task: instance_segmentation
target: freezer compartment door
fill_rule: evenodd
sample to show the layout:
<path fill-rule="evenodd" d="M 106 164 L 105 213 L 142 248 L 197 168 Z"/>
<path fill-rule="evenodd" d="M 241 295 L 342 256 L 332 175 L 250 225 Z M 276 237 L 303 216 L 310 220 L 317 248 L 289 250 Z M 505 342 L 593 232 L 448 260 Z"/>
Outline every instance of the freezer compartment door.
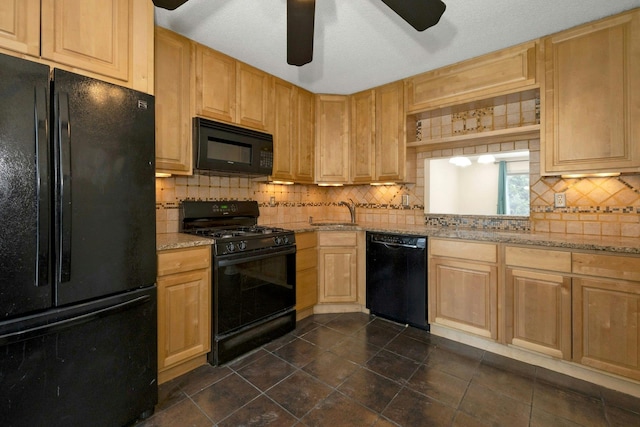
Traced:
<path fill-rule="evenodd" d="M 157 401 L 157 328 L 156 287 L 151 287 L 65 309 L 56 309 L 39 316 L 30 316 L 22 321 L 0 322 L 0 417 L 3 426 L 114 426 L 128 425 L 146 411 L 152 411 Z"/>
<path fill-rule="evenodd" d="M 48 117 L 49 67 L 0 54 L 0 165 L 0 321 L 49 307 L 52 303 L 49 275 L 49 150 L 47 129 Z"/>
<path fill-rule="evenodd" d="M 55 300 L 57 307 L 153 284 L 156 270 L 155 239 L 154 117 L 154 98 L 150 95 L 61 70 L 55 69 L 53 96 L 54 123 L 55 189 Z"/>

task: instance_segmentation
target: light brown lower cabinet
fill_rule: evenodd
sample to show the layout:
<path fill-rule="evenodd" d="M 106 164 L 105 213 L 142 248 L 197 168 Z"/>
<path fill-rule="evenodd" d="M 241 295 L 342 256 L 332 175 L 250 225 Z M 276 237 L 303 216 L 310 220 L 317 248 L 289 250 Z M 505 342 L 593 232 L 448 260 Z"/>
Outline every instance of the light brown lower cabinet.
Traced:
<path fill-rule="evenodd" d="M 577 362 L 598 369 L 638 380 L 640 379 L 640 258 L 620 255 L 616 256 L 592 254 L 573 254 L 573 272 L 577 273 L 598 275 L 602 277 L 577 277 L 573 279 L 573 359 Z"/>
<path fill-rule="evenodd" d="M 358 255 L 357 244 L 357 231 L 320 231 L 318 235 L 318 303 L 356 303 L 358 299 L 357 272 L 357 259 Z"/>
<path fill-rule="evenodd" d="M 430 239 L 429 284 L 429 312 L 430 322 L 457 329 L 494 340 L 498 339 L 498 281 L 497 244 L 471 242 L 458 240 Z"/>
<path fill-rule="evenodd" d="M 505 273 L 505 339 L 508 344 L 567 360 L 571 360 L 571 278 L 566 274 L 571 272 L 571 252 L 542 249 L 506 246 L 505 251 L 505 262 L 507 266 Z"/>
<path fill-rule="evenodd" d="M 201 247 L 160 251 L 158 257 L 158 382 L 163 383 L 206 363 L 206 355 L 211 349 L 211 258 L 209 245 Z"/>
<path fill-rule="evenodd" d="M 508 343 L 523 348 L 567 360 L 571 358 L 571 278 L 558 274 L 545 273 L 514 268 L 507 268 L 506 273 L 506 338 Z"/>
<path fill-rule="evenodd" d="M 296 311 L 298 320 L 313 314 L 312 308 L 318 301 L 318 289 L 317 285 L 318 281 L 317 256 L 317 236 L 315 232 L 295 233 L 297 249 L 296 256 Z"/>

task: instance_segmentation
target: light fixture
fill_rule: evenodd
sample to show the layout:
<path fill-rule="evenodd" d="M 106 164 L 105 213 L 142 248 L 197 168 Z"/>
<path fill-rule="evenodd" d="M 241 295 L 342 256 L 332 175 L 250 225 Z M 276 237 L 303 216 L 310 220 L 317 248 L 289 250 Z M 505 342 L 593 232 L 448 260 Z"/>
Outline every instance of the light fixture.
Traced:
<path fill-rule="evenodd" d="M 340 183 L 339 183 L 317 183 L 318 186 L 327 187 L 339 187 L 344 185 Z"/>
<path fill-rule="evenodd" d="M 284 185 L 292 185 L 295 183 L 292 181 L 283 181 L 275 180 L 270 182 L 271 184 Z"/>
<path fill-rule="evenodd" d="M 165 178 L 173 176 L 169 173 L 166 173 L 156 172 L 155 175 L 156 178 Z"/>
<path fill-rule="evenodd" d="M 564 174 L 560 176 L 563 178 L 581 178 L 600 177 L 615 177 L 620 176 L 620 173 L 585 173 L 583 174 Z"/>
<path fill-rule="evenodd" d="M 449 162 L 457 166 L 464 167 L 471 165 L 471 162 L 468 157 L 458 156 L 450 159 Z"/>
<path fill-rule="evenodd" d="M 490 154 L 486 154 L 480 156 L 477 161 L 480 164 L 488 164 L 495 163 L 495 159 L 496 160 L 494 156 Z"/>
<path fill-rule="evenodd" d="M 394 182 L 373 182 L 369 184 L 372 186 L 387 186 L 396 185 L 396 183 Z"/>

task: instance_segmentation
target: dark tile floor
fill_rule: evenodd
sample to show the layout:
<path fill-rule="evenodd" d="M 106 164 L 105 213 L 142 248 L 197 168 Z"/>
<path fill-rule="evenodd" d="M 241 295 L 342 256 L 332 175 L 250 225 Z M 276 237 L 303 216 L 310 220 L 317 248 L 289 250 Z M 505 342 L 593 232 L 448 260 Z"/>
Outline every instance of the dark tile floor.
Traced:
<path fill-rule="evenodd" d="M 406 426 L 640 426 L 640 399 L 428 334 L 418 329 L 408 328 L 360 313 L 314 315 L 299 322 L 295 331 L 224 366 L 204 366 L 160 386 L 160 401 L 153 416 L 135 427 L 166 426 Z"/>

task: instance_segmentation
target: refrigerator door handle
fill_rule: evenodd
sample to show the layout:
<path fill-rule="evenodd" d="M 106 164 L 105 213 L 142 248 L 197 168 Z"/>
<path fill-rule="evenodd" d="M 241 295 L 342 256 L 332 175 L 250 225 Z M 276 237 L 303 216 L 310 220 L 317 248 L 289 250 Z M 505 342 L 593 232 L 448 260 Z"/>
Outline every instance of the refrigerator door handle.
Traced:
<path fill-rule="evenodd" d="M 47 95 L 47 88 L 44 86 L 35 86 L 35 121 L 36 150 L 37 198 L 37 230 L 38 234 L 36 243 L 37 245 L 36 277 L 35 286 L 49 286 L 49 238 L 50 216 L 49 203 L 50 199 L 49 194 L 49 150 L 47 130 L 48 120 Z"/>
<path fill-rule="evenodd" d="M 58 145 L 57 150 L 59 158 L 59 169 L 57 172 L 57 192 L 58 196 L 57 205 L 57 211 L 58 219 L 56 222 L 58 240 L 56 246 L 58 251 L 57 258 L 57 266 L 58 282 L 61 283 L 70 281 L 71 259 L 71 161 L 69 106 L 69 95 L 63 91 L 56 94 L 57 135 Z"/>
<path fill-rule="evenodd" d="M 128 310 L 151 301 L 151 296 L 147 295 L 142 295 L 133 299 L 117 303 L 113 305 L 105 307 L 99 309 L 56 321 L 25 328 L 4 334 L 0 334 L 0 346 L 4 346 L 11 343 L 22 341 L 40 336 L 52 334 L 60 331 L 110 315 Z"/>

